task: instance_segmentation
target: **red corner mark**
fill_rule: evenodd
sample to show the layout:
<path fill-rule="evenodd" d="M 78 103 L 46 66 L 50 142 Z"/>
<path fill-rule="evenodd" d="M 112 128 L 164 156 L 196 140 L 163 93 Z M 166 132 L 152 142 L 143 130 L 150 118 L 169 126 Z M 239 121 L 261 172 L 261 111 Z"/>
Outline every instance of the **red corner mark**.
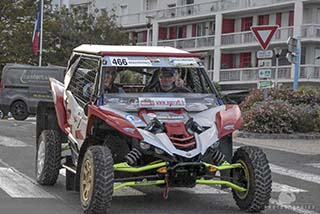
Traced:
<path fill-rule="evenodd" d="M 278 25 L 267 25 L 265 26 L 253 26 L 251 27 L 251 31 L 252 31 L 255 37 L 258 41 L 260 45 L 264 51 L 268 47 L 273 36 L 279 27 Z"/>

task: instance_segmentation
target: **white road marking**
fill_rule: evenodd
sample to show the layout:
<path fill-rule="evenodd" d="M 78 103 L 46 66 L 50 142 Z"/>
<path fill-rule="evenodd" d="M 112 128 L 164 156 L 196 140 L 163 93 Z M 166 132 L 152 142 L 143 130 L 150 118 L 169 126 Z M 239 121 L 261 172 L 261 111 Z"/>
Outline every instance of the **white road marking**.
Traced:
<path fill-rule="evenodd" d="M 305 209 L 300 206 L 290 205 L 284 204 L 274 199 L 270 199 L 270 202 L 269 209 L 279 209 L 279 207 L 287 209 L 297 213 L 304 214 L 320 214 L 317 212 L 315 212 L 311 210 Z M 277 206 L 273 208 L 273 205 Z"/>
<path fill-rule="evenodd" d="M 217 188 L 206 185 L 197 185 L 193 188 L 173 188 L 170 190 L 177 190 L 182 191 L 187 193 L 196 194 L 228 194 L 228 192 Z"/>
<path fill-rule="evenodd" d="M 128 196 L 142 196 L 146 195 L 146 194 L 140 191 L 130 187 L 125 187 L 119 190 L 114 191 L 113 196 L 113 197 Z M 66 169 L 62 168 L 64 169 L 60 169 L 59 174 L 65 177 L 66 175 Z M 120 183 L 118 183 L 113 184 L 116 185 Z"/>
<path fill-rule="evenodd" d="M 12 168 L 8 168 L 0 167 L 0 188 L 4 190 L 7 194 L 14 198 L 55 198 L 54 196 L 47 192 L 42 189 L 34 183 L 32 182 L 27 178 L 23 176 Z"/>
<path fill-rule="evenodd" d="M 145 196 L 146 194 L 140 191 L 130 187 L 124 187 L 124 188 L 117 190 L 113 192 L 113 197 L 130 196 Z M 118 183 L 113 184 L 116 185 L 120 183 Z"/>
<path fill-rule="evenodd" d="M 276 182 L 272 182 L 272 192 L 293 192 L 297 193 L 302 192 L 308 192 L 307 190 L 301 189 L 284 184 L 281 184 Z"/>
<path fill-rule="evenodd" d="M 291 169 L 290 169 L 276 165 L 272 164 L 270 164 L 271 171 L 275 173 L 283 175 L 292 177 L 310 182 L 311 182 L 315 183 L 320 184 L 320 176 L 315 174 L 305 172 L 297 170 Z"/>
<path fill-rule="evenodd" d="M 14 138 L 7 137 L 3 136 L 0 136 L 0 146 L 11 147 L 31 147 L 31 145 L 29 145 L 21 141 Z"/>
<path fill-rule="evenodd" d="M 320 168 L 320 163 L 308 163 L 304 165 L 315 167 L 313 168 Z"/>

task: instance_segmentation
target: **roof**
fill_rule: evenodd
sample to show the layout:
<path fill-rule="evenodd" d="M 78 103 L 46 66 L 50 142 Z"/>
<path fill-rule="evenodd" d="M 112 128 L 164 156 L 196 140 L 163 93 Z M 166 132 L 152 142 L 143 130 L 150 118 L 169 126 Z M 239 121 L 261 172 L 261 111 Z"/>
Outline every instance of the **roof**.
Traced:
<path fill-rule="evenodd" d="M 93 54 L 97 55 L 106 56 L 156 56 L 171 57 L 169 56 L 176 57 L 200 57 L 200 54 L 190 53 L 186 51 L 177 49 L 172 47 L 160 46 L 126 46 L 104 45 L 93 45 L 83 44 L 74 49 L 74 52 Z"/>

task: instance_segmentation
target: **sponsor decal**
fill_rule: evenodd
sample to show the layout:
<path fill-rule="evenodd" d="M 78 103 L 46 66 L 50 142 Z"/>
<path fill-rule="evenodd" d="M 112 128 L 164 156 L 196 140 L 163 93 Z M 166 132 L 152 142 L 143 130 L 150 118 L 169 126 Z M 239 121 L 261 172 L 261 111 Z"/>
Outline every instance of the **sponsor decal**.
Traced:
<path fill-rule="evenodd" d="M 49 75 L 44 74 L 40 74 L 32 73 L 32 71 L 25 70 L 24 72 L 23 70 L 23 73 L 20 78 L 21 83 L 25 83 L 23 84 L 30 83 L 35 83 L 44 82 L 48 82 L 49 78 Z"/>
<path fill-rule="evenodd" d="M 196 60 L 193 58 L 175 58 L 169 57 L 169 59 L 168 59 L 171 64 L 178 65 L 192 65 L 197 64 Z"/>
<path fill-rule="evenodd" d="M 126 113 L 125 118 L 132 123 L 139 123 L 143 121 L 138 117 L 134 115 L 128 114 L 127 115 Z"/>
<path fill-rule="evenodd" d="M 224 127 L 225 130 L 230 130 L 234 129 L 234 125 L 227 125 L 225 126 Z"/>
<path fill-rule="evenodd" d="M 148 60 L 153 64 L 160 64 L 161 62 L 160 58 L 152 57 L 145 57 L 146 60 Z"/>
<path fill-rule="evenodd" d="M 139 98 L 139 107 L 152 107 L 159 108 L 164 107 L 162 108 L 169 107 L 180 108 L 184 108 L 186 104 L 185 99 L 183 98 Z"/>
<path fill-rule="evenodd" d="M 127 66 L 131 67 L 148 66 L 152 66 L 151 60 L 142 58 L 140 59 L 134 59 L 126 57 L 110 57 L 110 61 L 112 66 Z"/>

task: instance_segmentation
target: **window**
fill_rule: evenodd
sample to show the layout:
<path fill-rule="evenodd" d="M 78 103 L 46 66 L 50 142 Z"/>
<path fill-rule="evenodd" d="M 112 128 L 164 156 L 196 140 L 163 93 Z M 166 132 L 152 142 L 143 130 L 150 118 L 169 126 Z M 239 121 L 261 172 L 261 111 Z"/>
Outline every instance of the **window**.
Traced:
<path fill-rule="evenodd" d="M 224 52 L 221 56 L 221 69 L 227 69 L 234 68 L 234 54 L 224 54 Z"/>
<path fill-rule="evenodd" d="M 157 0 L 145 0 L 145 10 L 147 11 L 152 10 L 156 10 L 157 8 Z"/>
<path fill-rule="evenodd" d="M 178 27 L 177 28 L 177 38 L 184 38 L 184 26 L 180 26 Z"/>
<path fill-rule="evenodd" d="M 289 15 L 288 26 L 293 26 L 294 24 L 294 11 L 289 11 Z"/>
<path fill-rule="evenodd" d="M 209 35 L 214 35 L 215 33 L 215 21 L 210 21 L 209 24 Z"/>
<path fill-rule="evenodd" d="M 168 4 L 169 12 L 170 16 L 173 17 L 177 14 L 175 14 L 176 12 L 176 8 L 175 10 L 176 4 Z"/>
<path fill-rule="evenodd" d="M 318 48 L 315 48 L 315 58 L 320 57 L 320 47 L 316 47 Z M 316 59 L 315 62 L 316 65 L 320 65 L 320 58 L 318 59 Z"/>
<path fill-rule="evenodd" d="M 71 78 L 68 88 L 72 93 L 76 100 L 78 101 L 79 105 L 83 107 L 86 103 L 90 102 L 91 99 L 94 92 L 93 88 L 95 81 L 98 69 L 99 69 L 99 60 L 97 59 L 84 57 L 80 59 L 79 63 Z M 84 91 L 84 89 L 87 85 L 88 91 Z M 91 88 L 93 89 L 89 89 L 89 85 Z"/>
<path fill-rule="evenodd" d="M 198 23 L 197 26 L 197 36 L 205 36 L 206 34 L 206 27 L 207 29 L 206 24 L 205 22 L 202 23 Z"/>
<path fill-rule="evenodd" d="M 277 24 L 280 28 L 281 27 L 282 17 L 282 13 L 277 13 L 276 16 L 276 26 Z"/>
<path fill-rule="evenodd" d="M 241 31 L 250 31 L 250 27 L 252 26 L 253 18 L 254 17 L 245 17 L 247 18 L 242 18 L 241 21 Z"/>
<path fill-rule="evenodd" d="M 240 53 L 240 68 L 252 67 L 251 66 L 251 52 L 247 52 L 249 53 Z"/>
<path fill-rule="evenodd" d="M 227 19 L 223 18 L 222 29 L 222 34 L 229 33 L 230 33 L 234 32 L 234 28 L 235 20 L 233 19 Z"/>
<path fill-rule="evenodd" d="M 269 23 L 269 15 L 262 15 L 258 16 L 258 25 L 268 25 Z"/>
<path fill-rule="evenodd" d="M 141 32 L 137 32 L 136 36 L 137 34 L 137 42 L 140 43 L 138 42 L 142 43 L 140 42 L 146 42 L 147 40 L 147 31 L 139 31 Z"/>

